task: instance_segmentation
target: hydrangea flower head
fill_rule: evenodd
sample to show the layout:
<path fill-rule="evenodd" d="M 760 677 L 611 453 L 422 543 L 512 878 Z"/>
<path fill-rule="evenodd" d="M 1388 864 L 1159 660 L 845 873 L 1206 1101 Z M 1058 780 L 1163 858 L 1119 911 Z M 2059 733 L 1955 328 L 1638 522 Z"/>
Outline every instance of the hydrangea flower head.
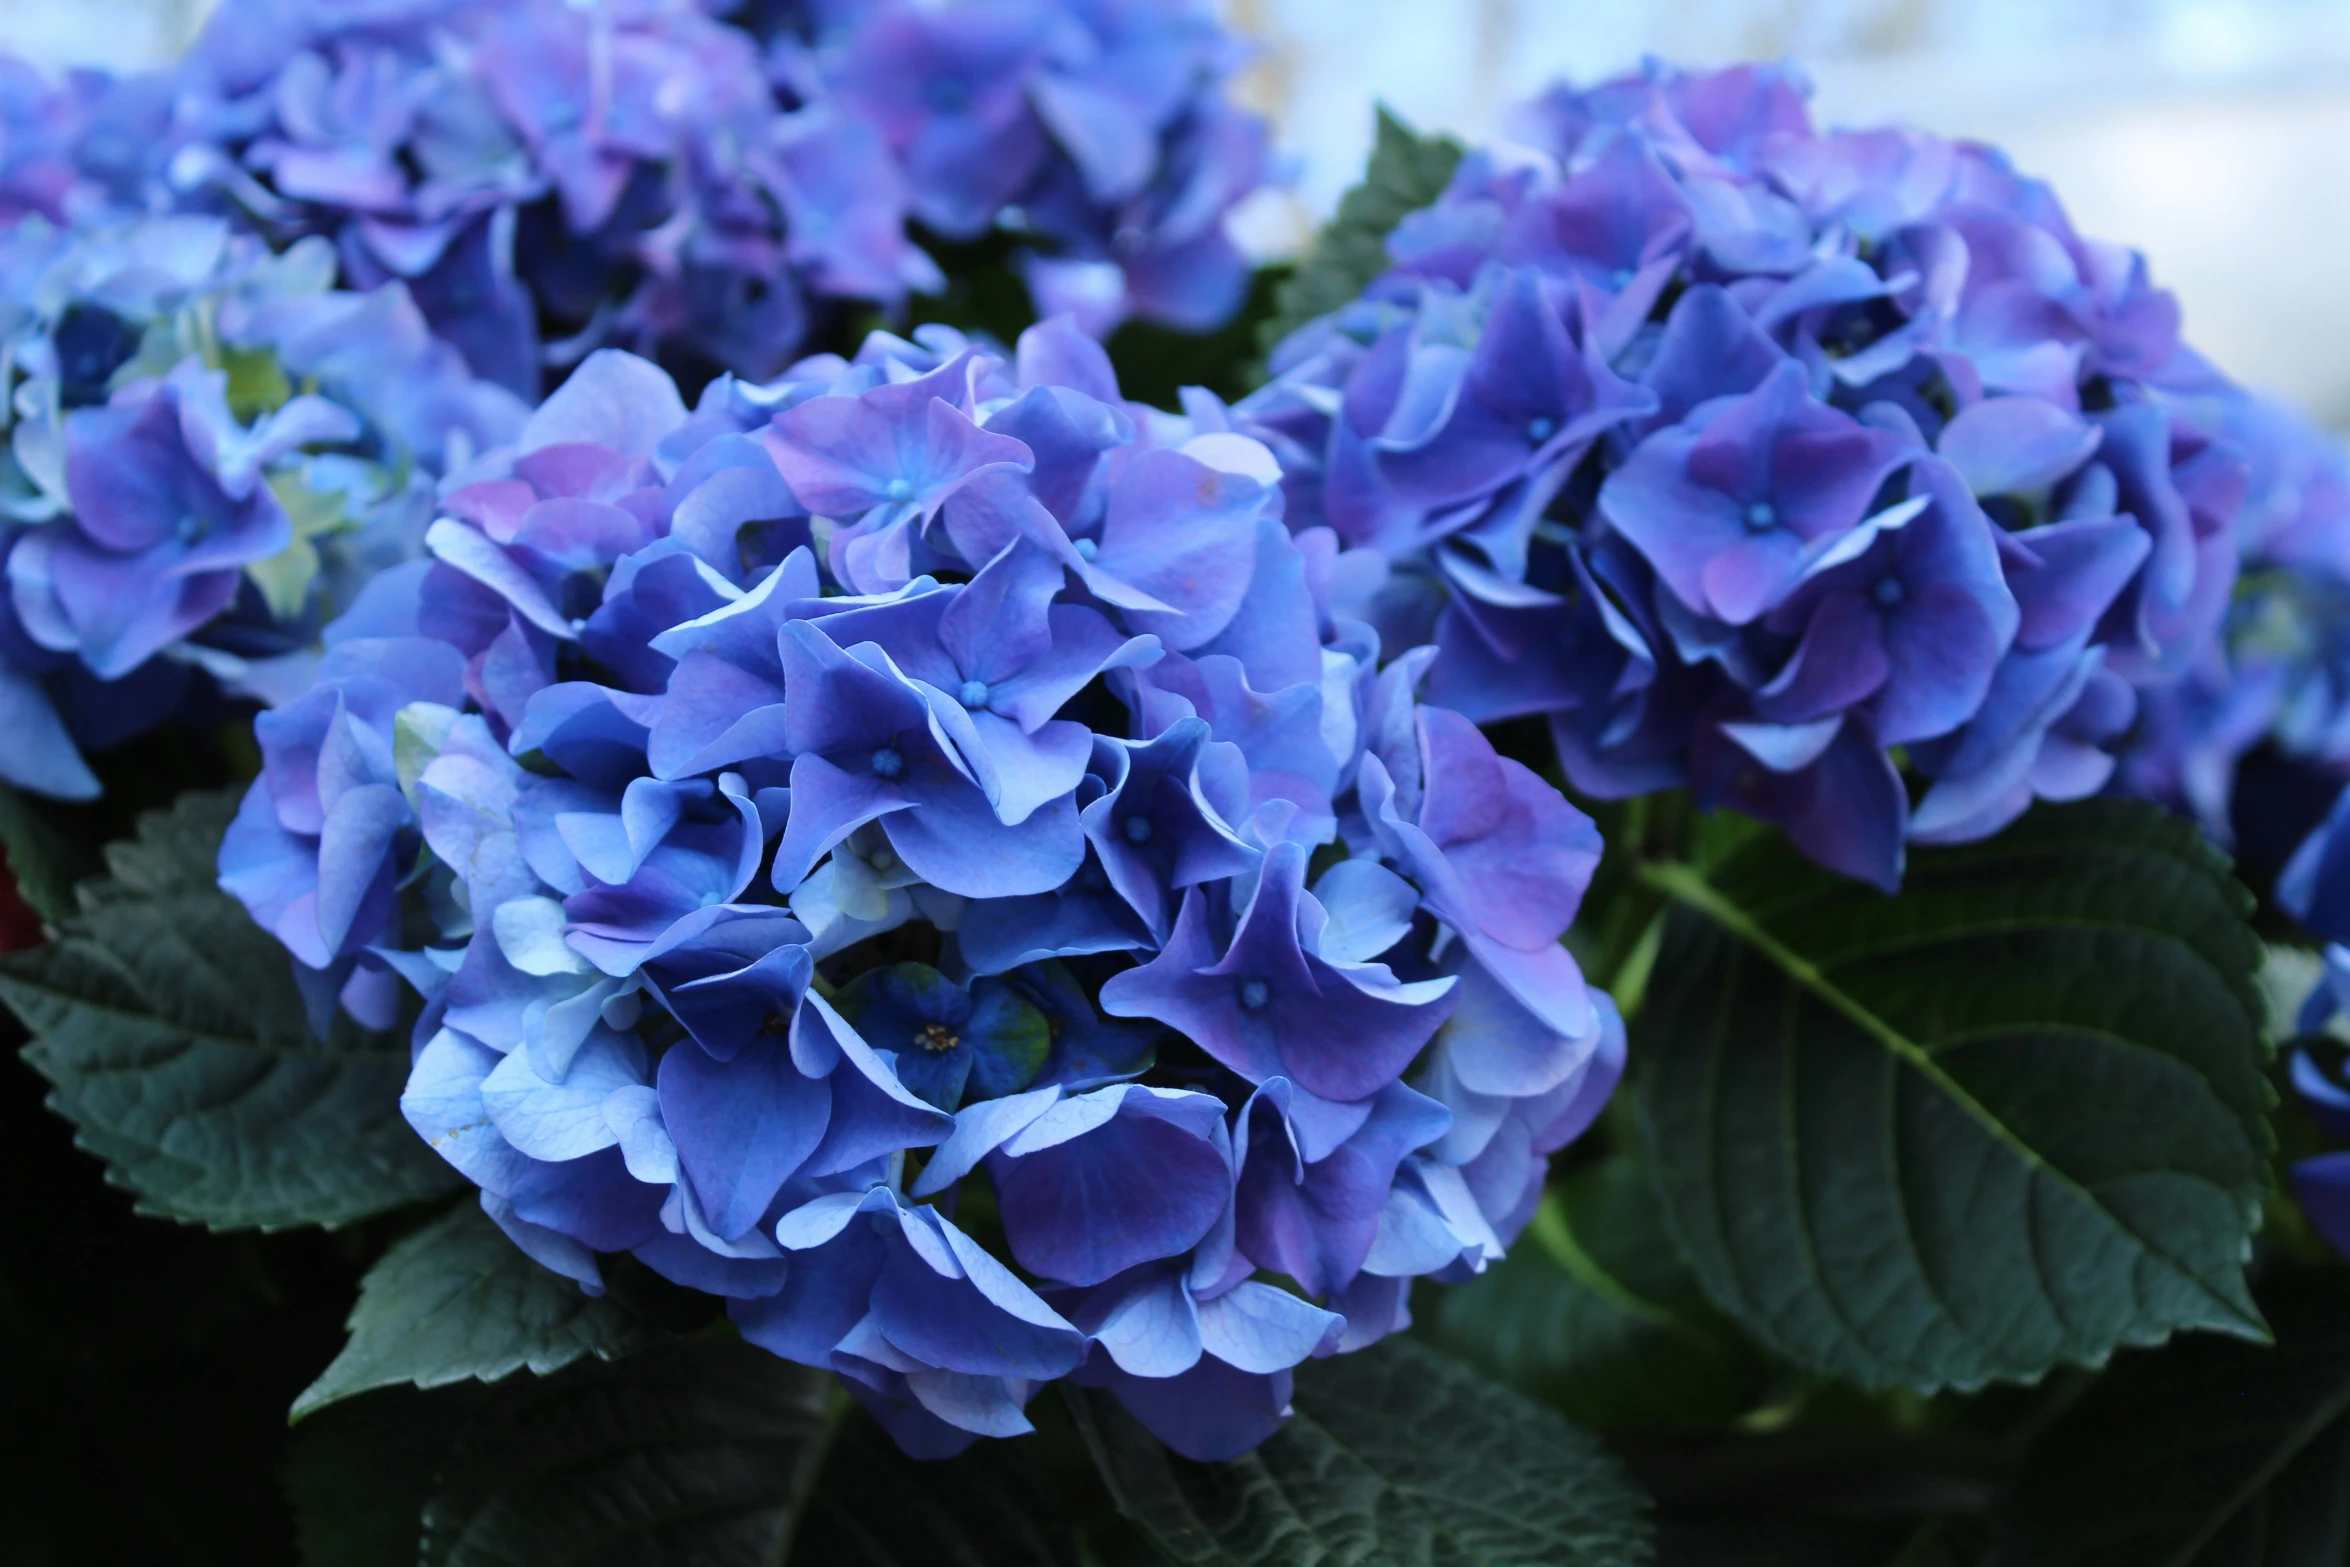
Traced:
<path fill-rule="evenodd" d="M 2350 454 L 2295 409 L 2221 385 L 2200 398 L 2208 415 L 2249 457 L 2251 480 L 2233 529 L 2240 574 L 2219 635 L 2183 675 L 2148 692 L 2137 739 L 2124 758 L 2124 782 L 2134 791 L 2193 814 L 2213 837 L 2256 866 L 2277 867 L 2350 776 Z"/>
<path fill-rule="evenodd" d="M 418 554 L 435 475 L 513 437 L 524 411 L 511 394 L 473 379 L 455 352 L 433 338 L 397 284 L 366 295 L 332 289 L 333 258 L 318 241 L 275 255 L 211 217 L 108 220 L 60 231 L 37 219 L 17 226 L 0 250 L 10 382 L 0 469 L 0 551 L 8 589 L 0 607 L 0 717 L 12 741 L 0 758 L 0 780 L 69 799 L 98 792 L 81 747 L 103 748 L 155 724 L 204 687 L 269 703 L 306 686 L 319 626 L 356 600 L 375 572 Z"/>
<path fill-rule="evenodd" d="M 2319 1128 L 2334 1142 L 2350 1141 L 2350 1075 L 2339 1046 L 2340 1016 L 2350 1005 L 2350 792 L 2339 797 L 2318 827 L 2297 847 L 2275 887 L 2277 902 L 2322 944 L 2322 969 L 2295 1022 L 2294 1031 L 2303 1038 L 2293 1048 L 2289 1068 L 2292 1085 Z M 2292 1191 L 2313 1224 L 2338 1250 L 2350 1256 L 2350 1152 L 2334 1151 L 2299 1160 L 2288 1172 Z"/>
<path fill-rule="evenodd" d="M 1391 659 L 1332 589 L 1376 564 L 1321 527 L 1291 533 L 1273 454 L 1205 406 L 1178 417 L 1124 401 L 1101 348 L 1058 318 L 999 358 L 940 328 L 805 362 L 771 385 L 715 381 L 690 414 L 659 369 L 613 350 L 593 355 L 505 449 L 450 487 L 428 536 L 433 561 L 341 629 L 312 691 L 262 724 L 266 762 L 222 848 L 222 882 L 289 946 L 317 1002 L 389 1021 L 403 982 L 425 997 L 404 1111 L 522 1248 L 595 1290 L 603 1254 L 627 1251 L 673 1281 L 720 1296 L 750 1342 L 835 1373 L 918 1455 L 1025 1430 L 1028 1398 L 1062 1376 L 1110 1388 L 1180 1452 L 1228 1458 L 1278 1426 L 1299 1361 L 1364 1345 L 1405 1324 L 1409 1281 L 1477 1272 L 1528 1222 L 1551 1153 L 1591 1122 L 1622 1069 L 1622 1025 L 1560 944 L 1600 852 L 1591 822 L 1459 716 L 1420 701 L 1426 650 Z"/>
<path fill-rule="evenodd" d="M 2080 237 L 2049 192 L 1988 148 L 1905 131 L 1815 132 L 1800 79 L 1778 66 L 1690 74 L 1661 65 L 1582 92 L 1561 87 L 1517 111 L 1512 139 L 1468 154 L 1436 204 L 1406 217 L 1387 239 L 1388 270 L 1354 303 L 1299 330 L 1273 354 L 1274 379 L 1228 415 L 1280 456 L 1292 527 L 1326 527 L 1392 565 L 1353 605 L 1397 641 L 1435 640 L 1429 694 L 1478 722 L 1543 716 L 1572 784 L 1602 798 L 1680 785 L 1783 826 L 1818 861 L 1889 889 L 1900 882 L 1906 846 L 1993 833 L 2036 798 L 2073 799 L 2106 786 L 2142 687 L 2174 680 L 2203 654 L 2228 603 L 2246 468 L 2239 437 L 2212 409 L 2213 372 L 2179 342 L 2177 312 L 2136 255 Z"/>
<path fill-rule="evenodd" d="M 774 374 L 794 353 L 818 295 L 895 303 L 910 285 L 936 286 L 936 270 L 903 236 L 904 197 L 894 164 L 872 129 L 820 106 L 777 99 L 749 37 L 686 0 L 496 0 L 458 5 L 439 0 L 344 8 L 233 0 L 219 8 L 179 76 L 181 143 L 167 170 L 177 200 L 225 199 L 277 236 L 318 233 L 334 239 L 346 275 L 362 283 L 404 279 L 428 318 L 486 376 L 535 397 L 543 358 L 564 367 L 599 340 L 655 345 L 757 375 Z M 556 328 L 567 341 L 541 344 L 542 328 Z"/>
<path fill-rule="evenodd" d="M 1266 175 L 1264 122 L 1231 104 L 1225 88 L 1244 58 L 1244 48 L 1203 0 L 962 0 L 946 5 L 888 0 L 865 6 L 752 7 L 745 21 L 770 37 L 778 72 L 881 136 L 903 172 L 911 214 L 941 239 L 963 243 L 1003 228 L 1024 242 L 1016 257 L 1041 315 L 1067 313 L 1099 337 L 1131 315 L 1190 331 L 1209 331 L 1231 317 L 1247 291 L 1250 266 L 1225 229 L 1227 215 Z"/>

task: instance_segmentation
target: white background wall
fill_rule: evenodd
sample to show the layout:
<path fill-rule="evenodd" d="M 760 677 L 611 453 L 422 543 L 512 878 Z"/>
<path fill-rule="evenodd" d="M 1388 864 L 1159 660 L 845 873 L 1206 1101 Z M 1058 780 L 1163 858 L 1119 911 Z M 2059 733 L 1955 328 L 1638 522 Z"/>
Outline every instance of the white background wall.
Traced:
<path fill-rule="evenodd" d="M 1244 90 L 1276 119 L 1295 171 L 1290 190 L 1252 213 L 1249 233 L 1267 250 L 1296 243 L 1354 177 L 1370 132 L 1370 103 L 1381 98 L 1416 123 L 1473 137 L 1490 131 L 1502 107 L 1562 75 L 1586 82 L 1656 53 L 1696 64 L 1791 55 L 1813 74 L 1824 121 L 1859 124 L 1894 119 L 2004 143 L 2026 169 L 2051 179 L 2085 231 L 2139 245 L 2183 298 L 2191 338 L 2245 379 L 2298 398 L 2327 420 L 2350 426 L 2350 59 L 2350 0 L 1225 0 L 1235 22 L 1262 44 Z M 49 63 L 156 64 L 175 55 L 210 0 L 0 0 L 0 44 Z"/>

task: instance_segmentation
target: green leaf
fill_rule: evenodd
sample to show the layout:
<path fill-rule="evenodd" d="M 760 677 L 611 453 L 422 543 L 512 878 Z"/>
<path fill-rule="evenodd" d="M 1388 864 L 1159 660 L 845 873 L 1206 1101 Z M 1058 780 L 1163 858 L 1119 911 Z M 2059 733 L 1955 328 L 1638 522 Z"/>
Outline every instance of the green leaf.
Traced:
<path fill-rule="evenodd" d="M 1563 1419 L 1480 1377 L 1455 1360 L 1407 1340 L 1392 1339 L 1370 1350 L 1309 1363 L 1297 1371 L 1293 1418 L 1254 1452 L 1220 1466 L 1196 1463 L 1171 1454 L 1103 1393 L 1076 1394 L 1096 1459 L 1120 1504 L 1171 1560 L 1189 1567 L 1272 1567 L 1276 1564 L 1344 1563 L 1351 1567 L 1590 1567 L 1646 1563 L 1653 1553 L 1647 1507 L 1596 1441 Z"/>
<path fill-rule="evenodd" d="M 330 1408 L 301 1423 L 290 1436 L 283 1473 L 284 1489 L 293 1513 L 301 1567 L 416 1567 L 423 1530 L 422 1515 L 446 1455 L 488 1395 L 486 1387 L 470 1385 L 429 1394 L 413 1388 L 391 1389 Z"/>
<path fill-rule="evenodd" d="M 348 1322 L 351 1337 L 333 1363 L 291 1406 L 295 1420 L 360 1391 L 406 1383 L 427 1389 L 470 1379 L 489 1383 L 524 1368 L 542 1376 L 589 1354 L 612 1360 L 643 1347 L 651 1333 L 619 1305 L 584 1294 L 574 1282 L 545 1269 L 523 1252 L 469 1201 L 392 1247 L 367 1274 Z"/>
<path fill-rule="evenodd" d="M 74 908 L 72 885 L 98 870 L 96 852 L 62 821 L 60 809 L 0 784 L 0 845 L 21 897 L 45 923 L 53 924 Z"/>
<path fill-rule="evenodd" d="M 1013 1454 L 992 1442 L 945 1464 L 917 1464 L 903 1457 L 830 1375 L 791 1364 L 731 1337 L 669 1339 L 621 1363 L 581 1362 L 555 1378 L 507 1383 L 443 1462 L 439 1489 L 423 1512 L 423 1567 L 599 1567 L 661 1562 L 700 1567 L 764 1567 L 781 1563 L 988 1567 L 1069 1562 L 1073 1558 L 1053 1504 Z"/>
<path fill-rule="evenodd" d="M 2270 1135 L 2250 901 L 2193 828 L 2146 806 L 2104 802 L 2038 810 L 1987 843 L 1918 852 L 1895 899 L 1815 868 L 1774 833 L 1743 845 L 1709 870 L 1652 864 L 1646 875 L 1675 905 L 1634 1039 L 1646 1136 L 1672 1228 L 1710 1296 L 1763 1343 L 1798 1364 L 1870 1387 L 1967 1388 L 2083 1363 L 2193 1327 L 2259 1338 L 2265 1330 L 2241 1275 L 2262 1198 Z"/>
<path fill-rule="evenodd" d="M 37 950 L 0 957 L 0 996 L 34 1035 L 24 1057 L 53 1085 L 49 1104 L 77 1126 L 79 1144 L 108 1162 L 110 1179 L 134 1191 L 141 1211 L 220 1228 L 338 1225 L 451 1190 L 459 1180 L 402 1121 L 397 1104 L 410 1056 L 403 1038 L 367 1032 L 339 1016 L 324 1041 L 311 1034 L 286 951 L 213 884 L 215 853 L 235 800 L 230 793 L 184 795 L 170 812 L 143 817 L 137 838 L 108 846 L 111 877 L 79 887 L 80 912 L 60 921 L 56 939 Z"/>
<path fill-rule="evenodd" d="M 1464 152 L 1460 144 L 1448 136 L 1422 137 L 1383 106 L 1377 111 L 1375 142 L 1362 182 L 1346 193 L 1293 274 L 1276 287 L 1273 315 L 1260 327 L 1259 344 L 1268 352 L 1299 327 L 1350 302 L 1390 267 L 1385 239 L 1403 217 L 1434 202 L 1446 188 Z"/>
<path fill-rule="evenodd" d="M 1604 1430 L 1700 1425 L 1727 1420 L 1752 1407 L 1763 1392 L 1764 1363 L 1752 1346 L 1713 1310 L 1671 1242 L 1646 1172 L 1634 1159 L 1620 1155 L 1575 1173 L 1553 1190 L 1507 1258 L 1476 1279 L 1431 1293 L 1426 1319 L 1437 1343 L 1494 1378 L 1554 1406 L 1581 1424 Z"/>
<path fill-rule="evenodd" d="M 2278 1343 L 2272 1350 L 2216 1339 L 2191 1339 L 2122 1359 L 2036 1440 L 1996 1524 L 1992 1567 L 2306 1567 L 2350 1561 L 2350 1293 L 2335 1276 L 2302 1298 L 2277 1303 Z"/>

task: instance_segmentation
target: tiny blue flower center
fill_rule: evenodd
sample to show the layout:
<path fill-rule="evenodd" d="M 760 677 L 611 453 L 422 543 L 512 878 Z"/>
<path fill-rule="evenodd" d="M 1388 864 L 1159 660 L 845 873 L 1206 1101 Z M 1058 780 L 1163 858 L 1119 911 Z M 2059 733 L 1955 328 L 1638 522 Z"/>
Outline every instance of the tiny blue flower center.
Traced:
<path fill-rule="evenodd" d="M 870 760 L 870 767 L 873 774 L 884 779 L 895 779 L 903 773 L 905 764 L 902 754 L 893 747 L 886 746 L 875 750 Z"/>
<path fill-rule="evenodd" d="M 209 531 L 207 522 L 201 517 L 193 513 L 186 513 L 179 518 L 175 527 L 176 538 L 180 543 L 191 545 L 203 539 Z"/>
<path fill-rule="evenodd" d="M 926 96 L 931 108 L 940 113 L 957 113 L 968 107 L 970 99 L 969 89 L 963 81 L 954 77 L 943 77 L 929 85 Z"/>
<path fill-rule="evenodd" d="M 1270 997 L 1269 987 L 1263 979 L 1251 978 L 1243 982 L 1239 989 L 1239 1001 L 1244 1010 L 1259 1011 L 1266 1007 Z"/>
<path fill-rule="evenodd" d="M 1089 561 L 1094 560 L 1099 552 L 1099 544 L 1091 538 L 1081 538 L 1074 541 L 1074 547 L 1080 558 Z"/>
<path fill-rule="evenodd" d="M 1905 588 L 1898 577 L 1888 575 L 1877 582 L 1871 595 L 1879 607 L 1890 610 L 1900 605 L 1905 599 Z"/>
<path fill-rule="evenodd" d="M 1146 817 L 1135 815 L 1126 818 L 1123 825 L 1123 834 L 1129 843 L 1139 846 L 1150 841 L 1153 834 L 1152 824 Z"/>
<path fill-rule="evenodd" d="M 983 708 L 989 700 L 990 690 L 986 682 L 973 678 L 965 680 L 959 688 L 958 695 L 961 705 L 968 709 Z"/>
<path fill-rule="evenodd" d="M 920 1048 L 935 1053 L 942 1053 L 958 1046 L 961 1040 L 944 1025 L 931 1022 L 916 1032 L 915 1041 Z"/>
<path fill-rule="evenodd" d="M 1611 286 L 1619 291 L 1629 286 L 1635 275 L 1632 269 L 1627 267 L 1617 267 L 1610 275 Z"/>
<path fill-rule="evenodd" d="M 892 850 L 885 844 L 875 849 L 868 859 L 869 867 L 884 874 L 896 867 L 898 861 Z"/>
<path fill-rule="evenodd" d="M 1557 421 L 1547 416 L 1537 416 L 1526 425 L 1526 437 L 1530 443 L 1538 445 L 1550 439 L 1558 429 Z"/>
<path fill-rule="evenodd" d="M 1744 522 L 1748 531 L 1758 533 L 1770 531 L 1778 526 L 1778 517 L 1774 506 L 1768 500 L 1758 500 L 1747 506 L 1744 515 Z"/>
<path fill-rule="evenodd" d="M 1108 886 L 1106 874 L 1101 866 L 1097 863 L 1089 861 L 1082 870 L 1079 878 L 1081 885 L 1090 891 L 1100 892 Z"/>
<path fill-rule="evenodd" d="M 915 491 L 911 481 L 901 477 L 891 480 L 887 485 L 884 492 L 886 499 L 892 502 L 901 503 L 912 499 Z"/>

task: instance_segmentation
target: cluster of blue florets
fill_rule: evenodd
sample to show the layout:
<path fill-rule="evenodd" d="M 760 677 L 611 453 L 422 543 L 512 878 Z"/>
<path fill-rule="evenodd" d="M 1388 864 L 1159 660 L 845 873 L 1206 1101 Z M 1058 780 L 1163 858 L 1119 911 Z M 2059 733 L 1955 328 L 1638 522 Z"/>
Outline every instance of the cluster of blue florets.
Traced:
<path fill-rule="evenodd" d="M 767 379 L 793 360 L 808 337 L 857 309 L 893 310 L 946 281 L 914 230 L 948 243 L 1004 232 L 1043 312 L 1068 311 L 1099 334 L 1133 314 L 1196 330 L 1221 324 L 1245 293 L 1249 267 L 1224 230 L 1228 211 L 1263 178 L 1264 128 L 1225 99 L 1240 49 L 1205 0 L 1028 0 L 940 7 L 897 0 L 743 6 L 729 19 L 692 0 L 405 0 L 343 8 L 298 0 L 227 0 L 173 73 L 54 92 L 21 86 L 36 150 L 13 177 L 22 199 L 54 206 L 100 192 L 147 204 L 231 211 L 275 240 L 327 236 L 351 286 L 404 280 L 434 330 L 461 348 L 476 372 L 527 397 L 598 345 L 611 344 Z"/>
<path fill-rule="evenodd" d="M 956 242 L 1003 230 L 1038 299 L 1104 335 L 1131 313 L 1194 329 L 1217 325 L 1238 306 L 1249 276 L 1225 217 L 1262 178 L 1262 124 L 1225 101 L 1238 47 L 1200 0 L 1044 0 L 940 8 L 903 4 L 753 6 L 729 21 L 688 0 L 395 0 L 347 7 L 306 0 L 227 0 L 172 71 L 117 79 L 86 71 L 56 82 L 0 57 L 0 215 L 14 226 L 0 269 L 13 465 L 0 479 L 0 541 L 14 595 L 0 622 L 0 716 L 26 737 L 0 763 L 0 780 L 64 797 L 97 791 L 80 748 L 106 748 L 213 692 L 274 701 L 302 685 L 293 664 L 368 571 L 417 555 L 435 481 L 453 459 L 511 439 L 530 403 L 600 344 L 769 379 L 853 311 L 894 311 L 945 281 L 917 232 Z M 285 489 L 305 475 L 324 499 Z"/>
<path fill-rule="evenodd" d="M 2208 644 L 2228 601 L 2246 465 L 2215 408 L 2238 396 L 2179 340 L 2177 310 L 2134 253 L 2080 238 L 2049 191 L 1987 148 L 1906 131 L 1815 132 L 1798 78 L 1771 66 L 1694 75 L 1659 66 L 1587 91 L 1557 90 L 1518 112 L 1515 140 L 1468 154 L 1439 202 L 1404 219 L 1386 242 L 1392 266 L 1357 302 L 1297 332 L 1273 356 L 1274 380 L 1233 412 L 1281 455 L 1295 524 L 1321 524 L 1394 564 L 1368 614 L 1407 641 L 1435 638 L 1431 693 L 1480 722 L 1540 715 L 1576 788 L 1609 799 L 1678 785 L 1780 825 L 1824 864 L 1892 888 L 1909 844 L 1983 837 L 2039 798 L 2074 799 L 2107 786 L 2143 686 L 2176 679 Z"/>
<path fill-rule="evenodd" d="M 403 981 L 427 998 L 404 1110 L 523 1248 L 594 1290 L 600 1253 L 628 1252 L 674 1281 L 721 1296 L 747 1339 L 836 1372 L 918 1454 L 1021 1430 L 1035 1388 L 1064 1375 L 1109 1387 L 1175 1448 L 1203 1459 L 1237 1454 L 1279 1423 L 1295 1363 L 1371 1342 L 1405 1324 L 1410 1281 L 1479 1271 L 1529 1219 L 1550 1153 L 1592 1120 L 1621 1071 L 1621 1024 L 1560 943 L 1600 853 L 1590 821 L 1456 714 L 1418 701 L 1425 651 L 1391 659 L 1339 596 L 1366 563 L 1323 528 L 1290 529 L 1273 455 L 1206 407 L 1181 417 L 1126 403 L 1099 346 L 1058 318 L 997 358 L 940 329 L 801 364 L 771 385 L 717 380 L 690 414 L 660 369 L 610 349 L 590 359 L 505 448 L 451 483 L 421 562 L 383 575 L 335 627 L 314 688 L 259 722 L 265 764 L 222 848 L 222 882 L 295 952 L 316 1001 L 389 1022 Z"/>
<path fill-rule="evenodd" d="M 1226 218 L 1264 174 L 1262 127 L 1227 101 L 1235 44 L 1196 0 L 746 1 L 228 0 L 185 65 L 158 77 L 49 82 L 0 62 L 0 424 L 0 783 L 71 798 L 99 789 L 85 756 L 212 692 L 258 702 L 262 768 L 221 848 L 221 881 L 290 951 L 313 1010 L 387 1027 L 420 1008 L 404 1111 L 523 1250 L 593 1292 L 615 1253 L 720 1299 L 749 1341 L 842 1376 L 913 1453 L 1022 1430 L 1035 1389 L 1063 1376 L 1109 1388 L 1179 1452 L 1227 1458 L 1279 1425 L 1293 1367 L 1398 1330 L 1413 1280 L 1477 1273 L 1529 1222 L 1551 1155 L 1592 1122 L 1622 1072 L 1622 1025 L 1561 944 L 1600 854 L 1591 821 L 1475 726 L 1537 717 L 1573 787 L 1605 799 L 1676 787 L 1778 824 L 1823 864 L 1892 889 L 1910 843 L 1981 838 L 2040 800 L 2126 787 L 2192 810 L 2224 836 L 2248 754 L 2350 776 L 2350 470 L 2324 440 L 2198 359 L 2137 254 L 2082 239 L 2049 193 L 1987 148 L 1902 131 L 1818 133 L 1785 69 L 1644 73 L 1535 102 L 1388 237 L 1385 275 L 1275 350 L 1268 384 L 1235 405 L 1190 388 L 1176 414 L 1127 401 L 1098 340 L 1133 315 L 1197 330 L 1229 318 L 1250 281 Z M 1048 319 L 1008 348 L 936 326 L 809 357 L 864 309 L 896 313 L 974 255 L 1013 265 Z M 2339 810 L 2278 887 L 2314 933 L 2350 943 L 2350 833 Z M 2329 1114 L 2350 1100 L 2306 1060 L 2302 1085 Z M 689 408 L 667 366 L 718 374 Z"/>
<path fill-rule="evenodd" d="M 433 337 L 398 284 L 363 293 L 335 288 L 335 258 L 320 241 L 276 253 L 215 217 L 101 218 L 62 228 L 38 214 L 20 220 L 0 243 L 0 364 L 6 364 L 0 459 L 0 731 L 0 782 L 67 799 L 100 792 L 83 748 L 104 749 L 217 692 L 266 702 L 288 698 L 307 685 L 319 627 L 385 566 L 413 556 L 433 515 L 436 476 L 515 436 L 528 410 L 508 392 L 473 378 L 454 349 Z"/>

